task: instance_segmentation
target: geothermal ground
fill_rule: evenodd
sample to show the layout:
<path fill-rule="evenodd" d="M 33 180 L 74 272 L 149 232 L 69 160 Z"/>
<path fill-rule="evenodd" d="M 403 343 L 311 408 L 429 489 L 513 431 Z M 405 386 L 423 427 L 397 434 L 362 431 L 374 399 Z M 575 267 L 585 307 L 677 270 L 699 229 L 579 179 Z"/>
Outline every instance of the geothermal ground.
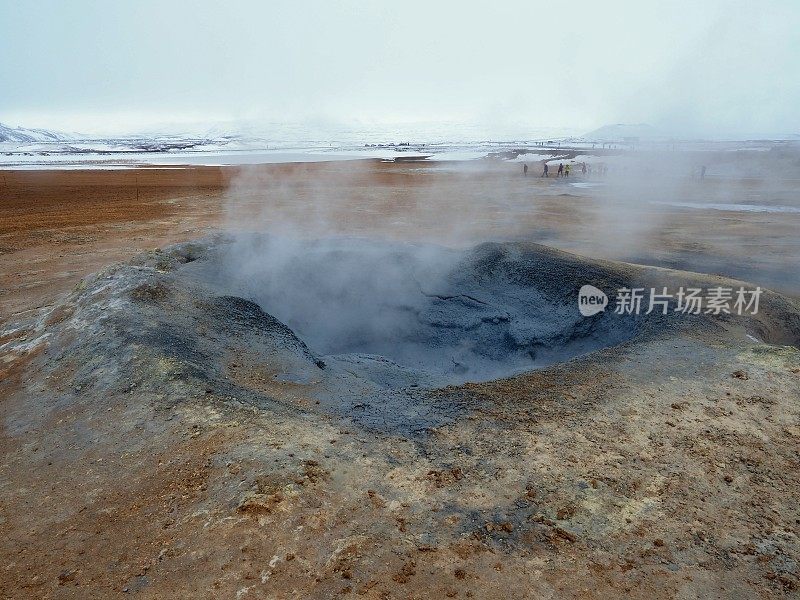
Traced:
<path fill-rule="evenodd" d="M 2 196 L 2 275 L 0 525 L 0 587 L 3 597 L 455 598 L 564 597 L 791 597 L 799 586 L 798 450 L 800 441 L 800 307 L 796 299 L 799 214 L 790 210 L 797 180 L 662 179 L 656 187 L 634 176 L 618 181 L 525 179 L 506 164 L 429 166 L 363 162 L 254 168 L 5 174 Z M 765 288 L 758 315 L 579 315 L 576 302 L 578 288 L 749 286 L 726 277 L 747 278 Z M 663 267 L 641 266 L 602 259 L 634 260 Z"/>

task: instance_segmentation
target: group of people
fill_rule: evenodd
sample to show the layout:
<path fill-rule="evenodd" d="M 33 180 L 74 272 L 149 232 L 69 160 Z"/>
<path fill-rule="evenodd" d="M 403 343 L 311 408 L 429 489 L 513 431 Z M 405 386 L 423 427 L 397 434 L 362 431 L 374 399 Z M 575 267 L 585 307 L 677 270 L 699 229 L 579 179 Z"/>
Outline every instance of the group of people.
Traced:
<path fill-rule="evenodd" d="M 569 177 L 571 170 L 571 166 L 568 162 L 565 166 L 563 162 L 559 164 L 557 172 L 557 177 Z M 549 170 L 548 165 L 545 161 L 542 177 L 547 177 L 549 174 Z M 584 175 L 586 171 L 585 163 L 583 169 Z"/>
<path fill-rule="evenodd" d="M 575 166 L 580 168 L 582 176 L 590 175 L 605 176 L 608 174 L 609 168 L 605 163 L 596 164 L 594 167 L 583 162 Z M 569 177 L 573 166 L 569 163 L 560 162 L 557 171 L 557 177 Z M 694 179 L 705 179 L 707 169 L 706 165 L 692 169 L 691 176 Z M 549 177 L 549 166 L 546 160 L 543 164 L 543 170 L 540 176 L 545 178 Z M 523 164 L 523 174 L 527 176 L 529 168 L 527 164 Z M 620 172 L 625 173 L 626 168 L 622 167 Z"/>
<path fill-rule="evenodd" d="M 569 163 L 565 165 L 562 161 L 558 166 L 557 177 L 569 177 L 572 167 Z M 591 167 L 584 162 L 579 164 L 582 175 L 591 174 Z M 543 162 L 543 171 L 540 177 L 549 177 L 549 166 L 547 162 Z M 604 175 L 607 171 L 607 167 L 604 165 L 598 165 L 598 174 Z M 527 176 L 528 170 L 528 164 L 523 164 L 523 174 Z"/>

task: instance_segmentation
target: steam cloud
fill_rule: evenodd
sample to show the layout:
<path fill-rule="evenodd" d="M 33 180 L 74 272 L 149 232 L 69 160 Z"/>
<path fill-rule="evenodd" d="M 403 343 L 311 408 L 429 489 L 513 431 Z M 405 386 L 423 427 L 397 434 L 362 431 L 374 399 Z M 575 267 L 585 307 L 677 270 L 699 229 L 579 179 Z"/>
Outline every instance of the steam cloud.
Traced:
<path fill-rule="evenodd" d="M 228 228 L 234 239 L 227 249 L 222 271 L 227 287 L 257 303 L 296 332 L 315 351 L 327 355 L 357 353 L 382 355 L 406 366 L 479 379 L 533 367 L 541 357 L 525 355 L 525 337 L 506 329 L 504 337 L 480 337 L 481 319 L 504 319 L 503 313 L 462 299 L 458 320 L 436 312 L 436 298 L 447 296 L 452 275 L 458 272 L 463 249 L 486 240 L 521 239 L 539 241 L 586 255 L 746 276 L 735 256 L 743 251 L 724 218 L 711 221 L 715 229 L 693 226 L 696 213 L 680 205 L 729 204 L 775 206 L 790 202 L 785 176 L 798 172 L 797 154 L 779 150 L 770 152 L 699 152 L 647 150 L 573 159 L 609 167 L 605 175 L 542 184 L 515 172 L 518 163 L 479 162 L 416 173 L 413 167 L 383 169 L 367 162 L 291 165 L 268 169 L 244 168 L 229 189 Z M 798 276 L 797 263 L 787 258 L 756 274 L 776 287 Z M 773 180 L 762 176 L 772 167 L 783 175 Z M 708 179 L 699 180 L 700 166 L 707 166 Z M 540 168 L 531 160 L 534 175 Z"/>

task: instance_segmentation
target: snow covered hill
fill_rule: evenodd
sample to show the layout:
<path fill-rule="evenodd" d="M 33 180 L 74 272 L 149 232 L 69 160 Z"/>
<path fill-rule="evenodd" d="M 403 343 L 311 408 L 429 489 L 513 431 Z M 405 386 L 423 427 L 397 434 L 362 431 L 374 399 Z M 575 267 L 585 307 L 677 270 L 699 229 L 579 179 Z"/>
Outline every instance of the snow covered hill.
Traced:
<path fill-rule="evenodd" d="M 664 135 L 651 125 L 642 123 L 640 124 L 615 124 L 607 125 L 588 133 L 583 136 L 584 139 L 590 140 L 619 142 L 633 138 L 641 140 L 652 140 L 661 138 Z"/>
<path fill-rule="evenodd" d="M 73 139 L 73 136 L 67 134 L 40 129 L 14 128 L 0 123 L 0 142 L 16 142 L 20 143 L 41 142 L 52 142 L 67 141 Z"/>

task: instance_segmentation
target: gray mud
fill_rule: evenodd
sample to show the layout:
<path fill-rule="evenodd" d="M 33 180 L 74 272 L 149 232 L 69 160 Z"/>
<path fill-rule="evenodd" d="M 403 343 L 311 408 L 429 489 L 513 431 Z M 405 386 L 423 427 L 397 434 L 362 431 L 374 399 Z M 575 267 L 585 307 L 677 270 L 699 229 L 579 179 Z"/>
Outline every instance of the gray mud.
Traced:
<path fill-rule="evenodd" d="M 495 379 L 553 364 L 631 339 L 643 324 L 635 318 L 618 316 L 609 311 L 592 318 L 583 318 L 576 309 L 577 290 L 587 282 L 606 289 L 620 287 L 625 280 L 606 269 L 585 269 L 566 256 L 539 248 L 535 253 L 521 245 L 485 244 L 466 250 L 345 238 L 300 242 L 255 235 L 242 236 L 184 268 L 183 273 L 196 284 L 210 285 L 216 293 L 247 298 L 288 326 L 305 343 L 328 362 L 343 362 L 366 377 L 391 387 L 404 387 L 410 379 L 427 387 Z"/>

